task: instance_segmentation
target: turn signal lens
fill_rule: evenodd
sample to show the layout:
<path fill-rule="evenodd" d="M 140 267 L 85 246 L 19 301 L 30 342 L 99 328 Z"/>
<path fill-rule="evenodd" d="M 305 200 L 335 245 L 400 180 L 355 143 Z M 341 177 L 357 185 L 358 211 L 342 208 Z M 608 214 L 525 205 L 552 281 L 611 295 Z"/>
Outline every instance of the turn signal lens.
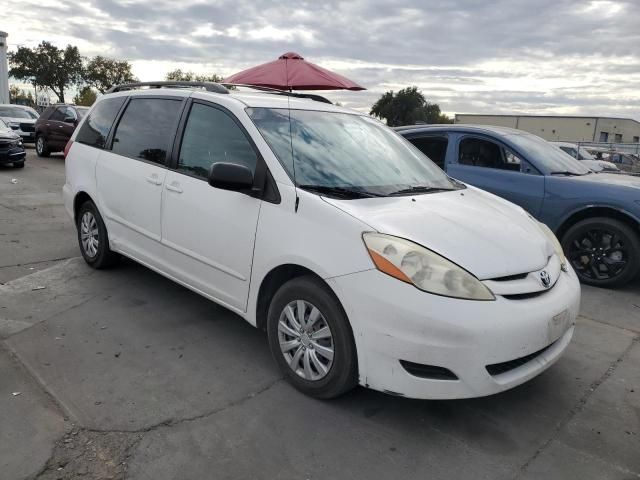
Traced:
<path fill-rule="evenodd" d="M 378 270 L 404 282 L 412 284 L 419 289 L 431 293 L 455 298 L 475 300 L 495 300 L 494 296 L 484 284 L 471 274 L 445 258 L 417 244 L 401 238 L 383 234 L 373 233 L 363 233 L 363 240 L 375 265 Z"/>

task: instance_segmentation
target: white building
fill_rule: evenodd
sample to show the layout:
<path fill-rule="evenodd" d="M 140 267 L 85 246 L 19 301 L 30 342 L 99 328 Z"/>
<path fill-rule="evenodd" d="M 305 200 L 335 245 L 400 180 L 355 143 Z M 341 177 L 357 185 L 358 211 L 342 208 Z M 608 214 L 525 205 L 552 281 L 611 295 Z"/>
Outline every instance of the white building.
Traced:
<path fill-rule="evenodd" d="M 6 104 L 10 103 L 9 94 L 8 72 L 7 51 L 7 41 L 8 33 L 0 31 L 0 104 Z"/>

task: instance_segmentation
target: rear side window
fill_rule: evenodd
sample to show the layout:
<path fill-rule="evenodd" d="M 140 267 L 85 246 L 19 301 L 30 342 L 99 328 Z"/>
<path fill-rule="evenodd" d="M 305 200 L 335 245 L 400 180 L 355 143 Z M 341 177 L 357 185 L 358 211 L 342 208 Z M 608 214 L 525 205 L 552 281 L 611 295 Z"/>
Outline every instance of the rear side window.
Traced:
<path fill-rule="evenodd" d="M 112 149 L 113 153 L 136 159 L 140 159 L 164 165 L 167 159 L 169 149 L 173 141 L 182 102 L 181 100 L 149 98 L 133 98 L 129 103 L 115 131 Z"/>
<path fill-rule="evenodd" d="M 185 128 L 179 157 L 178 170 L 199 177 L 206 178 L 213 163 L 221 162 L 239 164 L 247 167 L 254 173 L 257 161 L 257 156 L 250 143 L 242 130 L 228 114 L 216 108 L 194 103 Z"/>
<path fill-rule="evenodd" d="M 95 107 L 81 127 L 75 141 L 99 148 L 104 148 L 106 139 L 117 114 L 127 97 L 118 97 L 101 100 Z"/>
<path fill-rule="evenodd" d="M 448 141 L 447 137 L 427 136 L 428 137 L 414 138 L 409 139 L 409 141 L 441 168 L 444 169 Z"/>

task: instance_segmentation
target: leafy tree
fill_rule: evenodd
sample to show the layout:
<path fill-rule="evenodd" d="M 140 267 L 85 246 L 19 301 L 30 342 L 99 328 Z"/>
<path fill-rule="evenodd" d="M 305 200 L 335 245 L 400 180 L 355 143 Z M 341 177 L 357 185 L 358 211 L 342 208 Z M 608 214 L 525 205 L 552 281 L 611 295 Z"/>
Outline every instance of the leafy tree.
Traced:
<path fill-rule="evenodd" d="M 35 104 L 34 98 L 31 92 L 27 93 L 16 85 L 10 85 L 9 92 L 10 103 L 31 106 L 33 107 Z"/>
<path fill-rule="evenodd" d="M 166 74 L 165 79 L 171 81 L 185 81 L 208 82 L 222 82 L 223 79 L 224 78 L 216 74 L 204 75 L 199 75 L 191 71 L 183 71 L 180 69 L 176 69 L 171 71 Z"/>
<path fill-rule="evenodd" d="M 99 91 L 100 93 L 104 93 L 112 87 L 119 84 L 128 83 L 137 81 L 131 70 L 132 66 L 128 61 L 124 60 L 120 61 L 115 59 L 105 57 L 98 55 L 88 60 L 84 68 L 83 79 L 85 83 Z"/>
<path fill-rule="evenodd" d="M 371 108 L 370 114 L 382 119 L 386 119 L 388 126 L 396 126 L 413 124 L 418 123 L 453 123 L 451 119 L 442 113 L 438 104 L 428 102 L 416 86 L 402 89 L 396 93 L 389 91 L 383 94 Z"/>
<path fill-rule="evenodd" d="M 84 86 L 78 93 L 74 98 L 74 104 L 81 106 L 91 106 L 97 100 L 97 95 L 95 91 L 89 86 Z"/>
<path fill-rule="evenodd" d="M 35 87 L 47 87 L 52 90 L 60 102 L 65 102 L 64 94 L 67 87 L 79 84 L 83 77 L 82 58 L 77 47 L 68 45 L 63 50 L 46 41 L 42 41 L 36 48 L 18 47 L 17 51 L 10 54 L 9 59 L 11 67 L 9 74 L 14 78 L 31 83 Z"/>

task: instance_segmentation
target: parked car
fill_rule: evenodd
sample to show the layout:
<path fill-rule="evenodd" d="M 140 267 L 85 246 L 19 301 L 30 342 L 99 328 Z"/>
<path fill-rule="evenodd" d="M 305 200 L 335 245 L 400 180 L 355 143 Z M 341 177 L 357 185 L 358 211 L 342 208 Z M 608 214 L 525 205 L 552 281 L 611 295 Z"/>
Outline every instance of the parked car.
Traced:
<path fill-rule="evenodd" d="M 573 143 L 565 142 L 550 142 L 566 153 L 583 162 L 583 164 L 595 172 L 622 173 L 618 167 L 615 164 L 608 161 L 596 159 L 586 148 Z"/>
<path fill-rule="evenodd" d="M 32 108 L 27 106 L 11 104 L 0 104 L 0 119 L 2 120 L 21 137 L 24 143 L 35 142 L 35 123 L 38 117 L 38 113 Z"/>
<path fill-rule="evenodd" d="M 35 125 L 36 143 L 36 152 L 39 157 L 48 157 L 51 153 L 63 151 L 79 122 L 89 109 L 88 107 L 84 107 L 68 104 L 56 104 L 48 107 L 42 114 Z"/>
<path fill-rule="evenodd" d="M 67 145 L 64 203 L 77 228 L 79 246 L 86 263 L 95 268 L 111 267 L 122 254 L 228 308 L 267 333 L 274 359 L 292 384 L 305 393 L 322 398 L 336 397 L 358 383 L 381 391 L 415 398 L 457 398 L 489 395 L 521 384 L 548 368 L 564 351 L 572 336 L 580 299 L 580 284 L 551 231 L 515 205 L 450 178 L 386 126 L 368 116 L 330 104 L 279 94 L 231 91 L 217 84 L 207 84 L 208 91 L 195 88 L 134 90 L 127 85 L 99 98 Z"/>
<path fill-rule="evenodd" d="M 0 119 L 0 164 L 4 165 L 9 164 L 16 168 L 23 168 L 25 163 L 25 157 L 26 155 L 21 137 L 10 128 L 4 121 Z"/>
<path fill-rule="evenodd" d="M 561 241 L 564 250 L 582 282 L 600 287 L 614 287 L 626 284 L 637 276 L 640 266 L 640 206 L 639 197 L 640 179 L 631 176 L 602 173 L 595 174 L 578 161 L 539 137 L 519 130 L 501 127 L 465 125 L 444 125 L 440 126 L 414 126 L 400 127 L 399 132 L 452 177 L 498 195 L 522 207 L 552 230 Z"/>
<path fill-rule="evenodd" d="M 636 174 L 640 174 L 640 161 L 634 155 L 628 154 L 623 153 L 615 151 L 609 151 L 607 160 L 618 166 L 623 171 L 627 173 Z"/>

